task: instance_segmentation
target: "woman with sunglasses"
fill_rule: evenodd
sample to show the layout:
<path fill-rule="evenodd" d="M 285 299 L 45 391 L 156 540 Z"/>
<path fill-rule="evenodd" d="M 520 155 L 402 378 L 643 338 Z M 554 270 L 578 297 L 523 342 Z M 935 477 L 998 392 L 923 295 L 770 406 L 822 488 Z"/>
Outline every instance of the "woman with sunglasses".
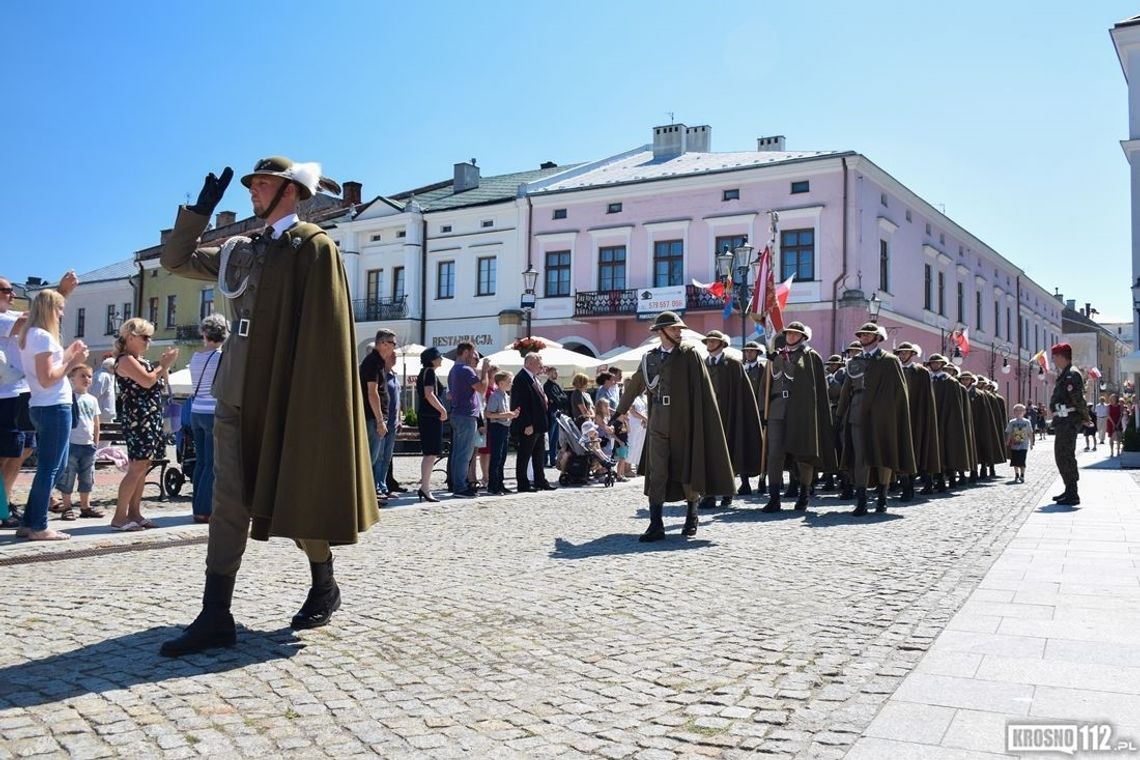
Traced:
<path fill-rule="evenodd" d="M 116 509 L 111 521 L 112 528 L 121 531 L 134 531 L 158 526 L 141 515 L 141 499 L 146 475 L 152 459 L 165 457 L 166 442 L 163 430 L 163 416 L 162 381 L 166 378 L 179 353 L 178 348 L 172 347 L 164 351 L 157 366 L 143 356 L 151 342 L 155 328 L 149 321 L 139 318 L 123 321 L 114 345 L 116 383 L 119 397 L 119 416 L 128 453 L 129 467 L 119 486 Z"/>

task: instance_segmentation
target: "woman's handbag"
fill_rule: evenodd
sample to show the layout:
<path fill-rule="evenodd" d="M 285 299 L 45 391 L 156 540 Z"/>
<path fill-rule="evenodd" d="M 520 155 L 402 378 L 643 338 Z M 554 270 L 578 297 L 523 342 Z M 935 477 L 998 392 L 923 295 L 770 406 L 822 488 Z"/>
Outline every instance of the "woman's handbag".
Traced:
<path fill-rule="evenodd" d="M 181 408 L 181 416 L 180 421 L 181 427 L 188 429 L 192 426 L 192 410 L 193 402 L 199 391 L 210 362 L 214 357 L 218 351 L 216 348 L 207 359 L 195 388 L 194 393 L 185 400 Z"/>

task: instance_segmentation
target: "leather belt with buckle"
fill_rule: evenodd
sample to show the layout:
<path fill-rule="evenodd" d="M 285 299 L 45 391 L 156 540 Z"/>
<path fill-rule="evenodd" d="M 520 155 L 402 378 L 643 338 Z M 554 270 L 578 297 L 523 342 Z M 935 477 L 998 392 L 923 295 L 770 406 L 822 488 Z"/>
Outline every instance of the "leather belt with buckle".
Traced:
<path fill-rule="evenodd" d="M 790 392 L 786 390 L 770 394 L 770 399 L 778 399 L 776 398 L 788 399 L 790 396 Z"/>
<path fill-rule="evenodd" d="M 658 397 L 659 403 L 663 406 L 669 406 L 671 402 L 669 394 L 663 394 Z"/>
<path fill-rule="evenodd" d="M 249 318 L 242 318 L 240 319 L 235 319 L 231 328 L 234 333 L 241 337 L 245 337 L 249 336 L 250 322 Z"/>

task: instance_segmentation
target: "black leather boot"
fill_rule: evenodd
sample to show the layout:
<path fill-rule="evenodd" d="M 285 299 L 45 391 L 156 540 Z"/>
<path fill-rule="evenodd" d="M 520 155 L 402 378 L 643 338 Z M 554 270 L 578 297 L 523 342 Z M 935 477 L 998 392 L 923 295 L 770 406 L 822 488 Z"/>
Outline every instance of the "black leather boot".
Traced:
<path fill-rule="evenodd" d="M 861 487 L 856 489 L 855 488 L 856 505 L 855 509 L 850 513 L 854 516 L 863 516 L 868 514 L 867 505 L 867 493 L 866 488 Z"/>
<path fill-rule="evenodd" d="M 923 488 L 918 493 L 923 496 L 934 494 L 934 485 L 935 477 L 932 475 L 927 475 L 922 477 L 923 483 Z"/>
<path fill-rule="evenodd" d="M 781 511 L 781 486 L 777 483 L 770 485 L 768 491 L 769 495 L 769 499 L 765 506 L 760 511 L 766 513 L 773 513 Z"/>
<path fill-rule="evenodd" d="M 946 493 L 949 489 L 949 485 L 946 476 L 940 474 L 936 476 L 936 489 L 938 493 Z"/>
<path fill-rule="evenodd" d="M 904 503 L 912 501 L 914 497 L 914 475 L 901 476 L 902 486 L 899 501 Z"/>
<path fill-rule="evenodd" d="M 790 478 L 787 490 L 784 494 L 784 497 L 789 499 L 797 497 L 799 492 L 799 484 L 795 478 Z"/>
<path fill-rule="evenodd" d="M 805 511 L 809 505 L 810 497 L 810 489 L 805 485 L 801 485 L 799 490 L 798 497 L 795 503 L 794 508 L 795 511 Z"/>
<path fill-rule="evenodd" d="M 887 486 L 883 484 L 878 486 L 877 493 L 877 498 L 876 513 L 882 513 L 886 511 L 887 499 Z"/>
<path fill-rule="evenodd" d="M 335 581 L 333 570 L 333 560 L 331 556 L 325 563 L 310 563 L 312 584 L 305 602 L 299 611 L 291 620 L 291 628 L 300 630 L 321 627 L 328 623 L 333 613 L 340 607 L 341 599 L 339 588 Z"/>
<path fill-rule="evenodd" d="M 752 495 L 753 491 L 749 481 L 749 478 L 745 476 L 740 477 L 741 484 L 737 491 L 737 495 L 744 496 Z"/>
<path fill-rule="evenodd" d="M 202 611 L 180 636 L 162 643 L 160 654 L 164 656 L 175 657 L 198 652 L 213 648 L 234 646 L 236 642 L 235 623 L 230 611 L 235 578 L 231 576 L 224 576 L 207 572 L 206 577 Z"/>
<path fill-rule="evenodd" d="M 969 474 L 968 482 L 972 485 L 976 484 L 978 481 L 978 475 L 976 469 L 972 469 Z"/>
<path fill-rule="evenodd" d="M 1081 503 L 1079 495 L 1075 486 L 1074 486 L 1066 497 L 1056 502 L 1059 505 L 1068 505 L 1073 506 L 1078 505 Z"/>
<path fill-rule="evenodd" d="M 663 523 L 663 504 L 650 504 L 650 524 L 647 530 L 639 538 L 639 542 L 654 542 L 664 539 L 666 536 Z"/>
<path fill-rule="evenodd" d="M 712 496 L 705 496 L 699 503 L 700 508 L 704 509 L 708 509 L 716 507 L 716 498 Z"/>
<path fill-rule="evenodd" d="M 835 490 L 834 474 L 830 473 L 824 477 L 820 490 L 824 492 L 830 492 Z"/>
<path fill-rule="evenodd" d="M 992 464 L 988 466 L 988 474 L 990 479 L 996 479 L 997 475 L 996 474 L 996 470 L 995 465 Z"/>
<path fill-rule="evenodd" d="M 696 535 L 699 522 L 698 517 L 697 506 L 695 502 L 688 502 L 686 518 L 682 531 L 682 536 L 690 537 Z"/>
<path fill-rule="evenodd" d="M 721 499 L 720 503 L 720 507 L 725 508 L 730 507 L 733 502 L 733 496 L 726 496 Z"/>
<path fill-rule="evenodd" d="M 855 495 L 851 480 L 846 474 L 840 474 L 840 493 L 839 498 L 844 499 L 852 499 Z"/>

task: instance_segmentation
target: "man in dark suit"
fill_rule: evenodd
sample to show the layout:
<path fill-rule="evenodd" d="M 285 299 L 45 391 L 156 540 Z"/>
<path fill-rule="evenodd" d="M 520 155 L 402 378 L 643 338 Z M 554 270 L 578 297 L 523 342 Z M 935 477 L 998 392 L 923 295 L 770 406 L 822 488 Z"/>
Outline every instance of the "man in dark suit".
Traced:
<path fill-rule="evenodd" d="M 519 440 L 516 463 L 517 490 L 521 492 L 556 489 L 546 481 L 544 469 L 544 433 L 548 430 L 547 400 L 538 376 L 541 370 L 541 358 L 536 352 L 525 356 L 524 366 L 515 377 L 511 391 L 511 407 L 520 411 L 511 425 Z M 533 485 L 527 474 L 527 465 L 532 464 L 534 475 Z"/>

